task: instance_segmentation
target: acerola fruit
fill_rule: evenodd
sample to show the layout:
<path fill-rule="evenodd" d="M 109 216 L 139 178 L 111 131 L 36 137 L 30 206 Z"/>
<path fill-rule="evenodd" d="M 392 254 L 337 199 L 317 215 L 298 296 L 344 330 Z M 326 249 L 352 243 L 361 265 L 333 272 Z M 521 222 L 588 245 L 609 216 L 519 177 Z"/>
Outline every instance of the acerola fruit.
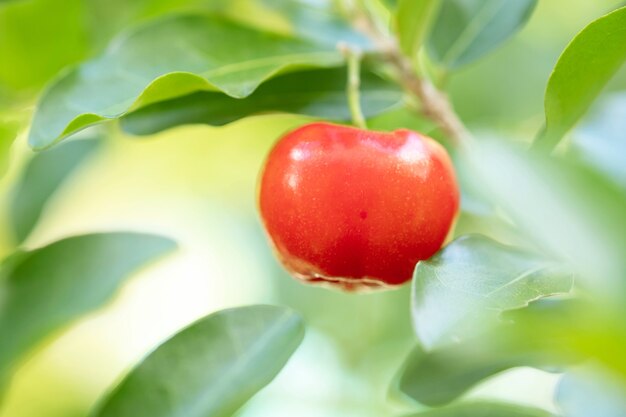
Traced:
<path fill-rule="evenodd" d="M 404 129 L 388 133 L 371 131 L 325 123 L 311 123 L 289 133 L 280 139 L 268 156 L 260 179 L 259 202 L 262 220 L 280 260 L 293 276 L 309 282 L 328 283 L 349 290 L 371 287 L 399 285 L 411 279 L 416 262 L 430 257 L 441 248 L 459 208 L 459 192 L 450 158 L 444 148 L 429 137 Z"/>

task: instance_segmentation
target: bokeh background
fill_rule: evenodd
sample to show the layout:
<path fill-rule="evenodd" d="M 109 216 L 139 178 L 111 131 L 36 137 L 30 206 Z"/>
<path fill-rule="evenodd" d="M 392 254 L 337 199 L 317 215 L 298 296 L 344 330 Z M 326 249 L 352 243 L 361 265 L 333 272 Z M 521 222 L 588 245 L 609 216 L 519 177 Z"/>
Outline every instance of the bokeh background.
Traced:
<path fill-rule="evenodd" d="M 273 257 L 256 214 L 256 177 L 271 145 L 283 133 L 308 119 L 287 115 L 264 115 L 243 120 L 224 127 L 186 126 L 141 139 L 124 135 L 112 124 L 82 134 L 104 136 L 104 147 L 84 162 L 47 205 L 45 217 L 24 246 L 36 247 L 65 236 L 92 231 L 133 230 L 163 234 L 178 240 L 181 249 L 139 272 L 107 307 L 79 321 L 50 340 L 22 364 L 0 406 L 0 417 L 83 417 L 100 396 L 138 360 L 181 327 L 209 313 L 227 307 L 260 303 L 287 305 L 302 313 L 308 326 L 305 341 L 281 374 L 240 412 L 238 416 L 361 417 L 397 415 L 410 406 L 407 400 L 388 395 L 390 381 L 415 342 L 409 316 L 409 288 L 356 296 L 303 285 L 286 276 Z M 24 136 L 37 94 L 61 69 L 98 54 L 117 33 L 141 21 L 180 10 L 221 8 L 229 2 L 156 0 L 17 0 L 0 2 L 0 116 L 23 124 L 20 135 L 12 147 L 9 171 L 0 184 L 0 250 L 6 253 L 11 248 L 6 202 L 25 162 L 32 156 Z M 515 38 L 478 63 L 461 70 L 450 82 L 451 97 L 461 116 L 476 133 L 492 136 L 499 135 L 529 141 L 543 123 L 543 92 L 551 70 L 564 46 L 586 23 L 624 3 L 616 0 L 550 0 L 541 2 L 527 26 Z M 550 408 L 555 377 L 536 370 L 518 369 L 496 377 L 468 395 L 509 399 Z M 622 70 L 608 88 L 616 94 L 626 90 L 626 71 Z M 248 1 L 235 0 L 228 5 L 256 20 Z"/>

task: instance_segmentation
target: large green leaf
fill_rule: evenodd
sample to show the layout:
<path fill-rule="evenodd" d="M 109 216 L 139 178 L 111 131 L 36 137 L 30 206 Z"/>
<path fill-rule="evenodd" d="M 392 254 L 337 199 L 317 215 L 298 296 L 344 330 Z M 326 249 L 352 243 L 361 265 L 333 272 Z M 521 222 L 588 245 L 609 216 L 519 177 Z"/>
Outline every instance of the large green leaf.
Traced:
<path fill-rule="evenodd" d="M 472 168 L 475 175 L 494 199 L 528 236 L 532 237 L 540 246 L 570 264 L 575 272 L 581 275 L 581 282 L 588 290 L 599 293 L 621 305 L 626 289 L 626 257 L 626 215 L 626 195 L 621 189 L 593 170 L 567 159 L 548 156 L 507 145 L 502 142 L 490 142 L 477 147 L 472 156 Z"/>
<path fill-rule="evenodd" d="M 273 112 L 287 112 L 339 121 L 350 120 L 351 116 L 348 106 L 345 89 L 347 73 L 345 68 L 302 71 L 279 76 L 263 84 L 253 93 L 245 99 L 236 99 L 220 93 L 203 91 L 179 98 L 152 104 L 122 117 L 122 127 L 127 131 L 134 134 L 149 134 L 182 124 L 204 123 L 212 125 L 222 125 L 250 115 Z M 366 117 L 371 117 L 399 105 L 402 100 L 402 92 L 395 84 L 388 82 L 369 72 L 363 72 L 361 80 L 361 91 L 362 111 Z"/>
<path fill-rule="evenodd" d="M 304 327 L 300 317 L 291 311 L 281 307 L 267 306 L 251 306 L 218 312 L 199 321 L 179 333 L 159 347 L 138 365 L 113 391 L 95 413 L 95 417 L 229 417 L 256 393 L 275 377 L 301 342 L 304 334 Z"/>
<path fill-rule="evenodd" d="M 240 98 L 248 96 L 264 81 L 282 72 L 305 67 L 328 67 L 340 65 L 343 59 L 334 48 L 250 28 L 221 17 L 206 15 L 183 15 L 156 21 L 122 37 L 113 43 L 105 55 L 65 73 L 50 85 L 39 102 L 30 132 L 29 143 L 36 149 L 44 148 L 89 125 L 122 116 L 127 112 L 155 102 L 185 95 L 198 90 L 221 91 L 232 97 Z"/>
<path fill-rule="evenodd" d="M 54 149 L 37 154 L 28 162 L 23 173 L 15 185 L 9 205 L 9 212 L 10 224 L 18 242 L 25 240 L 37 224 L 48 201 L 59 187 L 72 173 L 81 162 L 95 150 L 99 144 L 99 140 L 77 140 L 66 143 Z"/>
<path fill-rule="evenodd" d="M 124 280 L 133 272 L 147 262 L 172 250 L 176 246 L 171 240 L 151 235 L 131 233 L 105 233 L 71 237 L 32 251 L 17 253 L 5 260 L 0 270 L 0 363 L 0 383 L 9 376 L 17 361 L 56 331 L 83 315 L 100 307 L 111 298 Z"/>
<path fill-rule="evenodd" d="M 422 45 L 431 28 L 431 24 L 440 6 L 441 0 L 399 0 L 396 9 L 394 16 L 394 24 L 400 46 L 404 53 L 411 57 L 415 57 Z"/>
<path fill-rule="evenodd" d="M 478 59 L 490 52 L 518 31 L 529 18 L 537 3 L 537 0 L 447 0 L 442 2 L 441 9 L 428 41 L 428 50 L 435 61 L 450 69 L 455 69 Z"/>
<path fill-rule="evenodd" d="M 552 149 L 560 140 L 578 121 L 585 113 L 606 84 L 626 60 L 626 7 L 623 7 L 592 22 L 577 35 L 566 48 L 559 59 L 549 79 L 545 96 L 546 127 L 537 140 L 537 145 L 546 149 Z"/>
<path fill-rule="evenodd" d="M 472 235 L 458 238 L 428 260 L 419 262 L 415 271 L 413 284 L 412 307 L 413 320 L 416 332 L 422 345 L 428 349 L 458 341 L 475 334 L 497 322 L 501 312 L 526 306 L 530 302 L 545 296 L 568 292 L 572 285 L 572 275 L 555 262 L 535 253 L 498 243 L 484 236 Z"/>
<path fill-rule="evenodd" d="M 397 389 L 420 403 L 430 406 L 444 405 L 455 400 L 478 383 L 491 376 L 514 367 L 527 366 L 542 368 L 552 368 L 569 364 L 584 356 L 571 345 L 577 333 L 566 325 L 578 316 L 578 311 L 566 303 L 546 303 L 517 311 L 506 318 L 511 322 L 489 327 L 487 332 L 429 351 L 418 346 L 412 351 L 402 367 L 397 382 Z"/>
<path fill-rule="evenodd" d="M 554 415 L 544 410 L 519 405 L 482 401 L 480 402 L 468 402 L 456 404 L 442 408 L 434 409 L 411 415 L 405 417 L 550 417 Z"/>

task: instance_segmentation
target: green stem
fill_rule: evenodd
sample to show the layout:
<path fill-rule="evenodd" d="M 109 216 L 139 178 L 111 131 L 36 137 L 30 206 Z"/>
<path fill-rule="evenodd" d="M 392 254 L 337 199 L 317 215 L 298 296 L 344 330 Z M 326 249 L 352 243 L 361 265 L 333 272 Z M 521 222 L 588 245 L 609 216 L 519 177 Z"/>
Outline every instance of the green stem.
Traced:
<path fill-rule="evenodd" d="M 348 103 L 352 118 L 353 125 L 363 129 L 367 128 L 366 121 L 361 108 L 360 99 L 360 74 L 361 52 L 348 48 L 343 48 L 346 57 L 348 68 L 348 74 L 347 93 Z"/>

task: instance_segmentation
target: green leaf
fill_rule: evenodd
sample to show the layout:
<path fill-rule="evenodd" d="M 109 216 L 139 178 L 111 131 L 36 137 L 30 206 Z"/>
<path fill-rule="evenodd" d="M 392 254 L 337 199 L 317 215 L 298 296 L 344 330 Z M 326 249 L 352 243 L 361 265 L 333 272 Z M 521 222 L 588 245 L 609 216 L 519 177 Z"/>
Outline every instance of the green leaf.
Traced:
<path fill-rule="evenodd" d="M 204 123 L 212 125 L 223 125 L 254 114 L 277 112 L 287 112 L 338 121 L 345 121 L 351 118 L 346 96 L 346 81 L 347 73 L 345 68 L 296 72 L 277 77 L 260 86 L 257 90 L 245 99 L 238 99 L 214 92 L 197 92 L 187 96 L 153 104 L 128 114 L 121 119 L 123 129 L 132 134 L 151 134 L 165 129 L 184 124 Z M 361 82 L 362 110 L 366 117 L 370 117 L 398 106 L 402 101 L 402 93 L 396 85 L 384 80 L 370 72 L 363 72 Z"/>
<path fill-rule="evenodd" d="M 283 17 L 285 25 L 289 28 L 288 32 L 313 41 L 335 47 L 340 41 L 363 50 L 371 49 L 372 45 L 367 37 L 354 29 L 350 24 L 341 14 L 334 0 L 255 0 L 268 10 L 276 13 Z M 271 26 L 266 28 L 272 30 Z"/>
<path fill-rule="evenodd" d="M 117 118 L 132 110 L 157 102 L 185 95 L 198 90 L 220 91 L 232 97 L 241 98 L 248 96 L 264 81 L 282 72 L 309 67 L 331 67 L 340 65 L 344 60 L 337 50 L 306 41 L 261 31 L 219 17 L 207 15 L 183 15 L 156 21 L 122 37 L 113 43 L 105 55 L 65 73 L 50 85 L 39 102 L 30 132 L 29 143 L 36 149 L 44 148 L 81 129 L 104 120 Z"/>
<path fill-rule="evenodd" d="M 626 259 L 624 255 L 626 249 L 626 195 L 621 189 L 593 170 L 567 159 L 548 156 L 498 142 L 487 142 L 475 148 L 471 157 L 472 171 L 490 195 L 504 210 L 527 236 L 531 237 L 542 248 L 571 265 L 575 273 L 580 274 L 580 283 L 590 291 L 602 294 L 607 299 L 623 305 L 621 299 L 626 292 Z"/>
<path fill-rule="evenodd" d="M 303 338 L 304 327 L 300 317 L 291 311 L 281 307 L 267 306 L 250 306 L 218 312 L 199 321 L 179 333 L 159 347 L 138 365 L 111 393 L 94 415 L 96 417 L 206 417 L 229 417 L 256 393 L 273 379 L 286 363 Z"/>
<path fill-rule="evenodd" d="M 57 331 L 79 317 L 100 307 L 110 299 L 125 279 L 132 273 L 147 262 L 172 250 L 176 246 L 171 240 L 152 235 L 132 233 L 105 233 L 71 237 L 32 251 L 16 253 L 3 262 L 0 272 L 0 366 L 0 382 L 9 376 L 19 360 L 36 346 Z"/>
<path fill-rule="evenodd" d="M 46 204 L 55 192 L 83 161 L 87 157 L 93 153 L 100 143 L 98 140 L 75 140 L 51 150 L 37 154 L 28 162 L 24 171 L 14 187 L 9 205 L 9 214 L 10 224 L 17 241 L 21 242 L 25 240 L 37 224 L 45 208 Z"/>
<path fill-rule="evenodd" d="M 538 254 L 510 246 L 503 245 L 484 236 L 472 235 L 458 238 L 428 260 L 419 262 L 414 273 L 413 283 L 412 310 L 414 326 L 421 343 L 428 350 L 469 337 L 497 322 L 501 312 L 526 306 L 530 302 L 546 296 L 569 292 L 574 278 L 557 263 Z"/>
<path fill-rule="evenodd" d="M 566 48 L 560 57 L 549 79 L 545 96 L 546 125 L 541 135 L 537 138 L 536 146 L 549 150 L 555 147 L 561 139 L 578 121 L 585 113 L 606 84 L 622 65 L 626 59 L 626 7 L 623 7 L 596 20 L 583 29 Z"/>
<path fill-rule="evenodd" d="M 560 304 L 549 303 L 547 308 L 528 308 L 517 311 L 507 319 L 513 323 L 504 323 L 497 326 L 490 326 L 489 330 L 476 336 L 466 338 L 458 342 L 427 351 L 419 345 L 412 351 L 402 367 L 397 380 L 397 389 L 411 398 L 426 406 L 440 406 L 452 402 L 478 383 L 487 378 L 514 367 L 527 366 L 542 368 L 551 368 L 570 364 L 580 359 L 581 355 L 571 347 L 574 332 L 562 325 L 577 316 L 569 307 L 565 308 Z"/>
<path fill-rule="evenodd" d="M 440 6 L 441 0 L 399 0 L 396 9 L 394 16 L 395 31 L 396 31 L 400 46 L 404 53 L 411 57 L 415 57 L 422 46 L 427 35 L 431 27 L 432 22 Z"/>
<path fill-rule="evenodd" d="M 428 49 L 432 58 L 440 64 L 450 69 L 456 69 L 477 60 L 497 47 L 517 32 L 529 18 L 537 3 L 537 0 L 447 0 L 442 3 L 440 12 L 429 38 Z"/>
<path fill-rule="evenodd" d="M 613 94 L 602 101 L 592 116 L 586 120 L 582 126 L 574 132 L 571 149 L 576 158 L 582 161 L 604 175 L 622 188 L 626 190 L 626 164 L 623 159 L 626 154 L 626 138 L 623 133 L 626 129 L 626 94 Z"/>
<path fill-rule="evenodd" d="M 556 401 L 564 417 L 621 417 L 626 415 L 626 382 L 607 371 L 597 366 L 586 366 L 580 369 L 566 373 L 561 380 L 556 391 Z"/>
<path fill-rule="evenodd" d="M 452 405 L 447 407 L 430 410 L 405 417 L 550 417 L 554 415 L 544 410 L 518 405 L 493 402 L 488 402 L 482 401 L 480 402 L 466 402 Z"/>

